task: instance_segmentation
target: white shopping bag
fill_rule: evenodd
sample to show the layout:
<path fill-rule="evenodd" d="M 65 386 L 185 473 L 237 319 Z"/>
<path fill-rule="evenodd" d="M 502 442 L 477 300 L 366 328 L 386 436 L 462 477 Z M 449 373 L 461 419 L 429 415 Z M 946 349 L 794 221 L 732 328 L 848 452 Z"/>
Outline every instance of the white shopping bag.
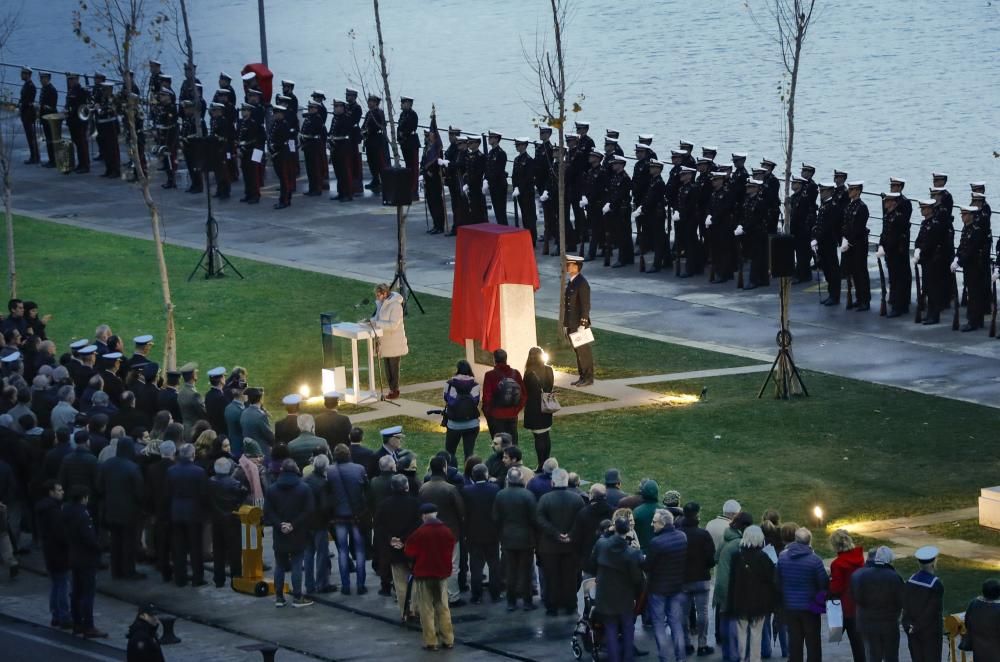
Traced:
<path fill-rule="evenodd" d="M 590 328 L 579 327 L 576 331 L 569 334 L 571 342 L 574 348 L 590 343 L 594 342 L 594 335 Z"/>
<path fill-rule="evenodd" d="M 840 600 L 828 600 L 826 603 L 826 611 L 829 634 L 829 642 L 834 643 L 841 641 L 844 633 L 844 622 L 842 606 Z"/>

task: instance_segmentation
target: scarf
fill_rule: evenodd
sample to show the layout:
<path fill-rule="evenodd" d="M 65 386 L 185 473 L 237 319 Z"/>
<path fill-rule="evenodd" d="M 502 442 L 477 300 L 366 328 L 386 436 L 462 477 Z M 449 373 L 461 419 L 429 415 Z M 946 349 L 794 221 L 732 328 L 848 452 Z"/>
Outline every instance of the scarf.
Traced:
<path fill-rule="evenodd" d="M 259 469 L 256 464 L 245 455 L 241 455 L 239 461 L 239 465 L 243 470 L 244 474 L 247 478 L 249 485 L 252 504 L 259 507 L 263 505 L 263 493 L 259 473 Z"/>

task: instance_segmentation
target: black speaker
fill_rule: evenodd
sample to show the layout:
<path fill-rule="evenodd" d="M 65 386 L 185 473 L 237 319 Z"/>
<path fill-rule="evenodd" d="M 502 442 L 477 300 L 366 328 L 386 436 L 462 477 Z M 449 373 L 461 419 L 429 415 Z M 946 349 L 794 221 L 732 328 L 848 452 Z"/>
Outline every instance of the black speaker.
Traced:
<path fill-rule="evenodd" d="M 401 206 L 410 205 L 412 201 L 411 174 L 405 167 L 387 167 L 381 171 L 383 204 L 393 206 Z"/>
<path fill-rule="evenodd" d="M 772 277 L 780 278 L 783 277 L 792 277 L 795 275 L 794 256 L 795 251 L 794 238 L 790 235 L 772 235 L 770 238 L 770 269 Z"/>

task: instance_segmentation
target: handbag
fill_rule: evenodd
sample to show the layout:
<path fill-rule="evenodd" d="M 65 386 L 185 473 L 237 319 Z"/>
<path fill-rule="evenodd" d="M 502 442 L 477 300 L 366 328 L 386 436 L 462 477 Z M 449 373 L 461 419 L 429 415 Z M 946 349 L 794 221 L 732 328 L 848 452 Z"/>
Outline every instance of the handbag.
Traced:
<path fill-rule="evenodd" d="M 541 401 L 540 408 L 542 413 L 551 414 L 560 411 L 562 407 L 557 398 L 556 394 L 553 392 L 541 392 Z"/>
<path fill-rule="evenodd" d="M 834 643 L 842 641 L 844 631 L 844 621 L 842 605 L 840 600 L 828 600 L 826 603 L 826 610 L 829 633 L 829 642 Z"/>

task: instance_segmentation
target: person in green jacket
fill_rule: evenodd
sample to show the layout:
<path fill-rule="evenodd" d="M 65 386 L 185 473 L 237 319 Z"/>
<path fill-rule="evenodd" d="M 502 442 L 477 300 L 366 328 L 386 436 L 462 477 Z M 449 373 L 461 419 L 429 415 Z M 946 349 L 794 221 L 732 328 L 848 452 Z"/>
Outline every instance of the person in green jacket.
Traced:
<path fill-rule="evenodd" d="M 717 551 L 715 585 L 713 595 L 713 605 L 716 611 L 716 621 L 718 625 L 718 635 L 723 654 L 723 660 L 727 662 L 736 662 L 742 657 L 737 649 L 737 619 L 728 613 L 729 602 L 728 593 L 730 582 L 730 573 L 733 559 L 739 552 L 743 531 L 754 523 L 751 513 L 744 511 L 736 515 L 731 522 L 729 528 L 724 531 L 723 542 Z"/>
<path fill-rule="evenodd" d="M 659 505 L 658 484 L 654 479 L 645 479 L 640 486 L 640 496 L 643 502 L 634 509 L 635 530 L 640 547 L 643 553 L 647 552 L 648 545 L 653 535 L 652 524 L 653 517 Z"/>

